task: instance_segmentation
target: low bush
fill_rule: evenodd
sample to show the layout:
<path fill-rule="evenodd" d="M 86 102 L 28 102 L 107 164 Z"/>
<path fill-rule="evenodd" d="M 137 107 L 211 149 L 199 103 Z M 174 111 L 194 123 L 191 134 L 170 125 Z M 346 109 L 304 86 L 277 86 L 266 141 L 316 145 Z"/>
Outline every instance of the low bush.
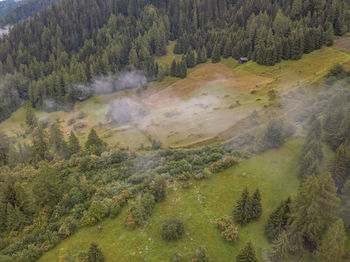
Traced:
<path fill-rule="evenodd" d="M 161 234 L 163 239 L 168 240 L 176 240 L 180 239 L 184 232 L 184 225 L 182 221 L 176 218 L 171 218 L 165 221 L 164 222 L 162 228 L 162 232 Z"/>

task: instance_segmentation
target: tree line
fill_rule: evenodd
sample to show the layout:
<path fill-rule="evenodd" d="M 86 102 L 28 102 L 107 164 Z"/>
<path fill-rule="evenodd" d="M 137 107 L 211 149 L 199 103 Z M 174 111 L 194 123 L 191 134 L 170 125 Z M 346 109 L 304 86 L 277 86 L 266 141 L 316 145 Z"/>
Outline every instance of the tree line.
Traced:
<path fill-rule="evenodd" d="M 145 1 L 139 0 L 90 0 L 86 1 L 64 0 L 58 3 L 53 2 L 50 8 L 43 10 L 32 18 L 16 24 L 11 30 L 9 34 L 0 40 L 0 74 L 4 79 L 7 74 L 19 79 L 15 89 L 17 94 L 14 99 L 6 93 L 4 97 L 12 102 L 0 102 L 0 108 L 4 108 L 0 115 L 0 120 L 4 119 L 19 106 L 17 100 L 30 100 L 34 107 L 42 108 L 46 100 L 55 101 L 55 109 L 68 108 L 81 95 L 76 83 L 87 84 L 96 76 L 125 70 L 131 67 L 144 70 L 152 80 L 168 75 L 180 77 L 186 76 L 186 69 L 211 58 L 213 62 L 218 62 L 222 56 L 237 58 L 244 56 L 265 65 L 272 65 L 283 59 L 300 59 L 303 53 L 308 53 L 325 45 L 332 45 L 334 35 L 343 35 L 350 27 L 348 2 L 338 0 L 321 0 L 304 2 L 300 0 L 285 1 L 260 0 L 255 2 L 224 0 Z M 166 47 L 169 40 L 176 40 L 175 53 L 184 55 L 183 60 L 176 65 L 159 66 L 155 58 L 166 54 Z"/>

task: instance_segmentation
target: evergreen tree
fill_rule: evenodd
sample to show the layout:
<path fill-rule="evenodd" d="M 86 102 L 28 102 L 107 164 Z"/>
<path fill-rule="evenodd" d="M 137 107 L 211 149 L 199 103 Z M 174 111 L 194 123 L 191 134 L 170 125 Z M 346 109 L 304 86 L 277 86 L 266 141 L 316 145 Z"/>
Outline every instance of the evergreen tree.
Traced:
<path fill-rule="evenodd" d="M 289 242 L 288 237 L 286 231 L 281 231 L 283 232 L 279 235 L 277 239 L 273 241 L 271 250 L 269 252 L 269 258 L 270 258 L 272 262 L 281 262 L 289 252 Z"/>
<path fill-rule="evenodd" d="M 329 173 L 325 173 L 318 176 L 309 176 L 302 184 L 297 197 L 293 205 L 293 209 L 291 217 L 293 222 L 292 221 L 291 228 L 292 232 L 298 232 L 305 242 L 312 245 L 317 245 L 328 228 L 336 219 L 339 213 L 340 206 L 340 201 L 336 194 L 337 190 Z"/>
<path fill-rule="evenodd" d="M 350 177 L 347 181 L 347 182 L 342 190 L 341 199 L 341 205 L 342 209 L 341 216 L 344 222 L 345 226 L 347 230 L 350 230 Z"/>
<path fill-rule="evenodd" d="M 240 251 L 236 257 L 236 262 L 258 262 L 258 260 L 253 246 L 251 242 L 248 242 L 244 248 L 240 250 Z"/>
<path fill-rule="evenodd" d="M 72 155 L 78 153 L 80 150 L 80 146 L 79 141 L 75 135 L 73 131 L 71 131 L 69 138 L 68 149 L 70 154 Z"/>
<path fill-rule="evenodd" d="M 193 68 L 196 64 L 195 55 L 193 50 L 190 50 L 186 56 L 186 62 L 187 68 Z"/>
<path fill-rule="evenodd" d="M 88 252 L 88 262 L 104 262 L 105 260 L 104 256 L 101 250 L 96 243 L 91 243 Z"/>
<path fill-rule="evenodd" d="M 219 44 L 216 44 L 214 47 L 211 58 L 212 58 L 212 63 L 216 63 L 220 62 L 221 58 L 220 57 L 221 55 L 220 48 Z"/>
<path fill-rule="evenodd" d="M 56 122 L 51 125 L 50 130 L 50 134 L 49 143 L 53 148 L 55 152 L 60 152 L 63 139 L 63 133 L 60 126 L 58 119 Z"/>
<path fill-rule="evenodd" d="M 245 188 L 241 195 L 240 199 L 238 200 L 236 205 L 233 211 L 233 217 L 235 222 L 243 226 L 249 223 L 250 221 L 251 216 L 252 212 L 251 205 L 251 198 L 249 195 L 248 189 L 246 188 Z"/>
<path fill-rule="evenodd" d="M 48 147 L 46 135 L 45 131 L 40 127 L 38 127 L 34 130 L 33 135 L 33 144 L 35 151 L 40 157 L 41 159 L 45 159 L 45 155 L 48 149 Z"/>
<path fill-rule="evenodd" d="M 251 201 L 251 211 L 250 220 L 255 220 L 259 219 L 262 213 L 261 195 L 259 189 L 256 189 L 256 190 L 252 196 Z"/>
<path fill-rule="evenodd" d="M 281 203 L 272 213 L 269 217 L 267 222 L 265 226 L 265 234 L 270 241 L 276 240 L 277 238 L 281 233 L 282 232 L 286 230 L 289 221 L 290 215 L 290 209 L 291 201 L 290 197 L 286 200 L 281 202 Z"/>
<path fill-rule="evenodd" d="M 317 261 L 322 262 L 343 262 L 345 257 L 346 249 L 346 236 L 343 221 L 339 219 L 331 225 L 324 236 L 318 249 L 316 255 Z"/>
<path fill-rule="evenodd" d="M 329 164 L 329 169 L 335 183 L 339 191 L 340 190 L 341 190 L 350 176 L 350 147 L 348 143 L 343 143 L 345 144 L 340 145 L 336 152 L 335 156 L 331 160 Z"/>
<path fill-rule="evenodd" d="M 223 57 L 226 58 L 230 57 L 232 54 L 232 42 L 230 38 L 229 37 L 226 41 L 224 48 L 224 50 Z"/>
<path fill-rule="evenodd" d="M 85 147 L 89 152 L 93 154 L 100 155 L 105 149 L 106 145 L 98 136 L 95 130 L 92 128 L 88 136 L 87 143 L 86 141 Z"/>
<path fill-rule="evenodd" d="M 0 132 L 0 166 L 3 165 L 5 165 L 8 161 L 9 154 L 10 148 L 8 137 L 1 131 Z"/>
<path fill-rule="evenodd" d="M 29 127 L 33 128 L 37 126 L 38 122 L 36 116 L 35 116 L 33 108 L 31 107 L 29 103 L 27 103 L 26 106 L 26 123 Z"/>
<path fill-rule="evenodd" d="M 175 58 L 172 62 L 171 67 L 170 74 L 173 78 L 174 77 L 178 76 L 177 71 L 177 64 Z"/>
<path fill-rule="evenodd" d="M 200 52 L 200 56 L 201 58 L 200 63 L 206 63 L 208 59 L 206 47 L 204 46 L 203 46 Z"/>

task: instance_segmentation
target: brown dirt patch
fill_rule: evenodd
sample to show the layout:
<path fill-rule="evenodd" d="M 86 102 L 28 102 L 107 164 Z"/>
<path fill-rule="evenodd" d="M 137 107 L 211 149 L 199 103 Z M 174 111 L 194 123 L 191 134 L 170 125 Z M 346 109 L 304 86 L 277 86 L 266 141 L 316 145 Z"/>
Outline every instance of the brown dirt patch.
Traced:
<path fill-rule="evenodd" d="M 174 100 L 183 98 L 191 93 L 209 85 L 219 84 L 237 90 L 238 92 L 247 93 L 265 84 L 273 81 L 273 79 L 255 75 L 241 69 L 232 69 L 221 63 L 215 64 L 206 64 L 201 66 L 190 74 L 184 79 L 180 80 L 166 88 L 156 93 L 151 95 L 145 100 L 145 104 L 152 107 L 159 107 L 168 104 Z"/>

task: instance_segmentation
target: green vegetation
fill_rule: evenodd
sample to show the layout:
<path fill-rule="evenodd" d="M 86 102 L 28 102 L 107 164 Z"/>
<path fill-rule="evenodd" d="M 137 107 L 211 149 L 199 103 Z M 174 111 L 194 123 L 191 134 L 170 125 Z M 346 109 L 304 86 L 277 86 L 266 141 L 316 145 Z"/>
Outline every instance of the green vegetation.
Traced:
<path fill-rule="evenodd" d="M 148 220 L 147 226 L 130 232 L 123 224 L 127 214 L 125 208 L 117 218 L 104 220 L 101 224 L 102 232 L 97 231 L 97 226 L 84 228 L 63 242 L 38 261 L 53 261 L 66 253 L 67 258 L 76 256 L 79 251 L 86 249 L 90 243 L 98 239 L 98 243 L 106 257 L 107 261 L 118 256 L 122 261 L 126 260 L 138 261 L 145 258 L 151 261 L 158 261 L 165 258 L 171 259 L 176 252 L 180 253 L 184 259 L 189 259 L 199 246 L 205 246 L 210 258 L 214 259 L 219 252 L 223 261 L 230 261 L 246 243 L 250 239 L 254 239 L 255 246 L 258 254 L 270 246 L 264 236 L 264 225 L 269 215 L 279 205 L 279 199 L 286 198 L 297 191 L 298 185 L 298 171 L 293 167 L 298 164 L 302 141 L 295 140 L 276 150 L 271 151 L 244 161 L 238 165 L 223 172 L 201 181 L 191 180 L 189 189 L 181 189 L 181 182 L 175 182 L 168 190 L 168 195 L 165 201 L 156 205 L 152 215 Z M 252 190 L 258 185 L 263 196 L 262 202 L 264 211 L 260 220 L 239 229 L 240 239 L 233 245 L 223 240 L 215 225 L 210 222 L 222 216 L 230 214 L 234 203 L 238 198 L 245 186 Z M 163 221 L 172 217 L 177 217 L 183 221 L 189 235 L 185 234 L 181 239 L 175 242 L 163 241 L 161 237 L 161 226 Z M 242 173 L 247 173 L 243 177 Z M 142 251 L 141 255 L 137 251 Z"/>

